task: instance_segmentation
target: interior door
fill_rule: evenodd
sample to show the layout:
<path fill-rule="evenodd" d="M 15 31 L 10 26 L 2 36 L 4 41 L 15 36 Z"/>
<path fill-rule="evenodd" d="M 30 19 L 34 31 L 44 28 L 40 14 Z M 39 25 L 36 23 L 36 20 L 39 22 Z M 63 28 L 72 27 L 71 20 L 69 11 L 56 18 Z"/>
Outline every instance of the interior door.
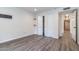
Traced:
<path fill-rule="evenodd" d="M 70 31 L 70 20 L 64 20 L 64 31 Z"/>
<path fill-rule="evenodd" d="M 38 25 L 38 35 L 42 35 L 43 31 L 43 24 L 42 20 L 43 22 L 42 16 L 38 16 L 38 21 L 37 19 Z"/>
<path fill-rule="evenodd" d="M 76 41 L 76 28 L 77 30 L 76 21 L 76 11 L 75 11 L 71 13 L 70 18 L 70 31 L 73 39 Z"/>

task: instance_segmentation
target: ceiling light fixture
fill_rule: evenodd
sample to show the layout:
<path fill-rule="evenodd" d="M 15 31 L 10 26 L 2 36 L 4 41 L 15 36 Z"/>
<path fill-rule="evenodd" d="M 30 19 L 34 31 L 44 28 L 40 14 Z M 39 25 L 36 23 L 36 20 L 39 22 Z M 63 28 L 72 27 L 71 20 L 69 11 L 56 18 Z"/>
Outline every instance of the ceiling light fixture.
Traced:
<path fill-rule="evenodd" d="M 35 13 L 38 9 L 36 8 L 34 8 Z"/>

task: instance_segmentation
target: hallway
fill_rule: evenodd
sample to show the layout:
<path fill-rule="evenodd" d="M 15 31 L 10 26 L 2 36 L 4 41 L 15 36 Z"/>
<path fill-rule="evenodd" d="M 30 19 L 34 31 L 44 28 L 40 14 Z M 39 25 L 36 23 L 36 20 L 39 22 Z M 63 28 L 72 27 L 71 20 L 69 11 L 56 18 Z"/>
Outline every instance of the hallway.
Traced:
<path fill-rule="evenodd" d="M 65 31 L 63 36 L 60 40 L 60 45 L 61 49 L 59 50 L 64 50 L 71 51 L 76 50 L 74 51 L 79 50 L 79 47 L 74 40 L 73 40 L 69 31 Z"/>

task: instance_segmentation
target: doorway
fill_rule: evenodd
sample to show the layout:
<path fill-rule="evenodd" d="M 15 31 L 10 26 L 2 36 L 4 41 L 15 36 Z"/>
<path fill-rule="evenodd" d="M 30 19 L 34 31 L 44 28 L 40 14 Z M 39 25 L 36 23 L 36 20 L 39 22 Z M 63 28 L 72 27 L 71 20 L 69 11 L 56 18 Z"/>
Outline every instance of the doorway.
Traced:
<path fill-rule="evenodd" d="M 71 33 L 67 35 L 71 35 L 72 39 L 77 43 L 77 13 L 78 13 L 77 9 L 73 9 L 75 10 L 70 10 L 64 11 L 59 13 L 59 26 L 58 24 L 59 28 L 59 37 L 63 36 L 64 34 L 64 33 L 68 32 Z"/>
<path fill-rule="evenodd" d="M 64 20 L 64 33 L 66 31 L 70 31 L 70 20 Z"/>
<path fill-rule="evenodd" d="M 70 31 L 70 22 L 69 15 L 67 13 L 64 18 L 65 18 L 64 21 L 64 32 L 67 31 L 71 32 Z"/>

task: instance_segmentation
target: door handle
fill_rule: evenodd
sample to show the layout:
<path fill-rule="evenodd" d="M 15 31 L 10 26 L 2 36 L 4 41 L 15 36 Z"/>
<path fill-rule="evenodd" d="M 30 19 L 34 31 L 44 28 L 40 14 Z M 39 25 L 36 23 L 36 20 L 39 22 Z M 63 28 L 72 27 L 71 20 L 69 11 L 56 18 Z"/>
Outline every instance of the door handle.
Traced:
<path fill-rule="evenodd" d="M 72 28 L 76 28 L 78 27 L 74 27 Z"/>

